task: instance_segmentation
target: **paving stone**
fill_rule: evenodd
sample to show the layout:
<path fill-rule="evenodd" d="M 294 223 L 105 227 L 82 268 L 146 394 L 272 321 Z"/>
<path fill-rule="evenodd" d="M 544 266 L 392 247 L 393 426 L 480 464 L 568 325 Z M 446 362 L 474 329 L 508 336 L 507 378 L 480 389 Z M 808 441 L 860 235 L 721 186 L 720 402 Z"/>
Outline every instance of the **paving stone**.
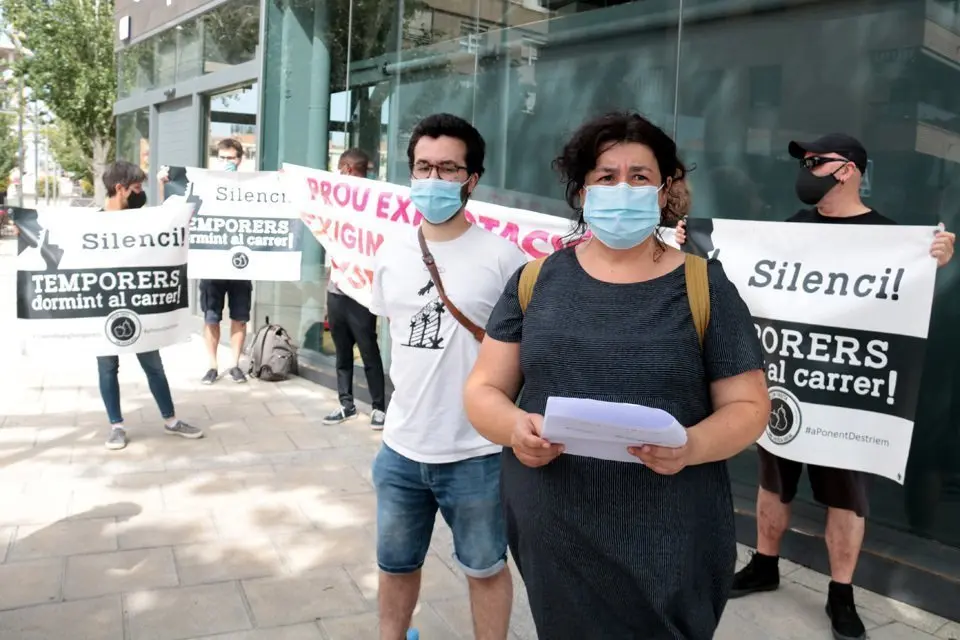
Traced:
<path fill-rule="evenodd" d="M 220 437 L 225 451 L 229 454 L 243 453 L 250 454 L 260 454 L 284 452 L 296 450 L 296 446 L 283 432 L 265 433 L 256 433 L 252 432 L 248 434 L 225 434 Z"/>
<path fill-rule="evenodd" d="M 248 538 L 242 539 L 223 540 L 213 543 L 178 546 L 173 549 L 181 584 L 188 585 L 210 583 L 278 575 L 284 573 L 284 566 L 279 554 L 270 540 Z"/>
<path fill-rule="evenodd" d="M 16 531 L 15 527 L 0 527 L 0 563 L 6 562 L 7 553 Z"/>
<path fill-rule="evenodd" d="M 753 622 L 744 619 L 735 613 L 729 612 L 725 612 L 721 619 L 720 624 L 714 637 L 714 640 L 768 640 L 771 636 L 770 632 L 764 629 Z"/>
<path fill-rule="evenodd" d="M 63 560 L 59 558 L 37 560 L 0 565 L 0 610 L 6 610 L 24 606 L 48 603 L 61 600 L 60 586 L 63 575 Z"/>
<path fill-rule="evenodd" d="M 421 576 L 420 598 L 424 600 L 451 598 L 467 594 L 467 585 L 464 577 L 453 572 L 435 554 L 429 554 L 425 561 Z M 375 561 L 370 563 L 350 565 L 345 568 L 361 592 L 369 601 L 375 603 L 377 599 L 379 575 L 378 567 Z"/>
<path fill-rule="evenodd" d="M 899 620 L 921 631 L 932 634 L 945 625 L 949 621 L 941 617 L 904 603 L 895 601 L 880 595 L 858 587 L 854 587 L 855 599 L 858 609 L 871 612 L 875 619 L 885 622 L 891 620 Z M 789 575 L 790 580 L 825 593 L 829 583 L 829 577 L 806 568 L 801 568 Z"/>
<path fill-rule="evenodd" d="M 145 513 L 117 524 L 118 540 L 120 549 L 144 548 L 205 542 L 215 540 L 218 536 L 215 524 L 210 514 L 203 512 L 164 512 L 159 514 L 153 513 Z"/>
<path fill-rule="evenodd" d="M 313 524 L 294 502 L 289 503 L 275 498 L 271 501 L 268 493 L 251 492 L 253 495 L 246 506 L 233 506 L 213 511 L 214 520 L 221 538 L 228 539 L 242 539 L 250 537 L 262 537 L 296 533 L 314 529 Z"/>
<path fill-rule="evenodd" d="M 869 635 L 870 640 L 935 640 L 935 636 L 908 625 L 901 622 L 894 622 L 878 628 L 870 630 Z"/>
<path fill-rule="evenodd" d="M 114 487 L 105 487 L 101 486 L 82 486 L 75 489 L 69 504 L 68 514 L 73 518 L 81 518 L 121 516 L 134 516 L 146 511 L 161 512 L 165 506 L 159 485 L 132 488 Z"/>
<path fill-rule="evenodd" d="M 71 498 L 70 490 L 63 491 L 61 487 L 51 488 L 44 485 L 43 490 L 28 494 L 23 492 L 14 493 L 0 492 L 0 525 L 23 524 L 49 524 L 67 517 Z M 34 458 L 32 466 L 32 476 L 37 477 L 41 468 Z"/>
<path fill-rule="evenodd" d="M 221 420 L 225 419 L 242 418 L 248 420 L 252 418 L 269 418 L 273 417 L 264 403 L 260 402 L 231 402 L 227 404 L 211 406 L 208 401 L 206 408 L 211 418 Z"/>
<path fill-rule="evenodd" d="M 372 493 L 347 496 L 335 496 L 323 495 L 300 501 L 299 506 L 307 517 L 320 529 L 332 531 L 341 529 L 370 528 L 374 527 L 376 522 L 376 496 Z"/>
<path fill-rule="evenodd" d="M 246 580 L 242 584 L 258 627 L 283 626 L 333 616 L 342 616 L 368 611 L 370 606 L 354 586 L 346 572 L 340 568 L 333 568 L 299 575 Z"/>
<path fill-rule="evenodd" d="M 0 613 L 0 640 L 124 640 L 122 610 L 119 596 L 110 596 L 103 598 L 82 600 L 17 609 Z"/>
<path fill-rule="evenodd" d="M 937 631 L 936 637 L 951 640 L 960 640 L 960 623 L 956 622 L 950 622 Z"/>
<path fill-rule="evenodd" d="M 326 640 L 320 630 L 317 624 L 309 623 L 248 631 L 223 634 L 192 639 L 193 640 Z"/>
<path fill-rule="evenodd" d="M 252 625 L 248 617 L 237 583 L 231 583 L 129 593 L 124 595 L 124 612 L 126 616 L 129 640 L 174 640 L 251 629 Z"/>
<path fill-rule="evenodd" d="M 725 610 L 763 629 L 775 632 L 777 640 L 808 640 L 819 637 L 830 638 L 830 626 L 824 610 L 825 595 L 802 585 L 783 580 L 779 589 L 775 592 L 755 594 L 747 597 L 729 601 Z M 860 615 L 868 630 L 889 622 L 889 619 L 883 618 L 870 611 L 861 610 Z"/>
<path fill-rule="evenodd" d="M 34 558 L 66 556 L 76 554 L 117 550 L 116 522 L 112 517 L 92 519 L 64 520 L 45 526 L 22 526 L 18 528 L 16 537 L 8 555 L 8 561 L 16 561 Z"/>
<path fill-rule="evenodd" d="M 314 450 L 331 448 L 333 445 L 320 428 L 315 425 L 310 425 L 285 430 L 286 435 L 294 444 L 299 450 Z"/>
<path fill-rule="evenodd" d="M 165 587 L 174 587 L 179 584 L 172 551 L 168 548 L 154 548 L 67 557 L 63 591 L 64 599 L 68 600 L 92 597 L 135 590 L 144 590 Z"/>
<path fill-rule="evenodd" d="M 264 403 L 269 413 L 273 416 L 280 416 L 303 415 L 300 409 L 295 404 L 288 400 L 276 400 L 272 401 L 268 401 Z"/>
<path fill-rule="evenodd" d="M 376 547 L 375 538 L 363 529 L 342 529 L 330 531 L 312 530 L 294 534 L 279 535 L 275 538 L 277 547 L 288 569 L 295 574 L 311 571 L 311 570 L 348 564 L 364 564 L 376 561 Z"/>
<path fill-rule="evenodd" d="M 341 640 L 372 639 L 377 638 L 379 628 L 378 615 L 374 612 L 359 615 L 330 618 L 321 618 L 320 624 L 329 638 L 333 640 Z M 422 638 L 441 638 L 446 639 L 473 638 L 472 627 L 463 628 L 463 634 L 459 633 L 438 615 L 429 604 L 420 602 L 415 610 L 411 626 L 418 629 Z"/>

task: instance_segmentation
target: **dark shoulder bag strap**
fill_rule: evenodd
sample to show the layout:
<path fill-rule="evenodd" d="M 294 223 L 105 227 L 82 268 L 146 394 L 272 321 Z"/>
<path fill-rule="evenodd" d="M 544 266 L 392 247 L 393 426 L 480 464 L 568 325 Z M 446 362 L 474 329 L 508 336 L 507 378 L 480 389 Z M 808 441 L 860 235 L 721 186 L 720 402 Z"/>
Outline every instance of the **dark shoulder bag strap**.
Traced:
<path fill-rule="evenodd" d="M 448 310 L 455 319 L 474 336 L 477 341 L 482 342 L 485 335 L 485 331 L 470 320 L 458 309 L 446 295 L 439 272 L 434 259 L 428 248 L 421 227 L 418 230 L 418 239 L 422 254 L 422 259 L 430 274 L 433 283 L 436 288 L 440 298 Z"/>

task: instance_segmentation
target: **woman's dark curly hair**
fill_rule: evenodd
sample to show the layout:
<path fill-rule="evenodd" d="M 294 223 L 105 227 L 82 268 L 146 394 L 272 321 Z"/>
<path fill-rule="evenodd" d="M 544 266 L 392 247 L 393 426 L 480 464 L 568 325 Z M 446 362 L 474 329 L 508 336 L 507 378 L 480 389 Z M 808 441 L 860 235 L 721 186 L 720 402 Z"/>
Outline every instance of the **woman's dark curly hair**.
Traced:
<path fill-rule="evenodd" d="M 661 217 L 661 226 L 673 226 L 688 213 L 690 202 L 685 180 L 688 170 L 678 156 L 676 143 L 660 128 L 636 112 L 613 112 L 593 119 L 581 125 L 564 147 L 561 153 L 552 163 L 553 168 L 558 171 L 565 186 L 565 200 L 578 216 L 574 235 L 582 235 L 586 228 L 584 219 L 580 191 L 584 188 L 587 174 L 595 168 L 598 157 L 613 143 L 638 143 L 649 147 L 655 157 L 664 183 L 668 177 L 673 179 Z"/>

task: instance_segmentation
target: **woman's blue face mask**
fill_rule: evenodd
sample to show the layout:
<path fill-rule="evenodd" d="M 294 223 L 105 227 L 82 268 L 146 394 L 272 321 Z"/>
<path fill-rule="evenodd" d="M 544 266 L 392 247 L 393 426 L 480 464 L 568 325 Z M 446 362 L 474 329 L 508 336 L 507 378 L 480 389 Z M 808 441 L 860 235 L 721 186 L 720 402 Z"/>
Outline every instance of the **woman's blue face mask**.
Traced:
<path fill-rule="evenodd" d="M 600 185 L 587 186 L 583 210 L 584 220 L 591 232 L 602 243 L 612 249 L 625 250 L 638 246 L 653 234 L 660 222 L 661 212 L 659 201 L 659 192 L 662 187 L 646 186 L 632 186 L 626 183 L 621 183 L 614 186 Z"/>

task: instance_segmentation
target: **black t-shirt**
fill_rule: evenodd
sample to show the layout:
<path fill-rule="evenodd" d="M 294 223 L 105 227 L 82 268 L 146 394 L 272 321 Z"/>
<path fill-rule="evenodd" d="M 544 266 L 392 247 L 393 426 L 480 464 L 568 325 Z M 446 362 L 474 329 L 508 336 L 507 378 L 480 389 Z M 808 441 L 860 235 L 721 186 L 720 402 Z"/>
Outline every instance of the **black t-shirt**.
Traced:
<path fill-rule="evenodd" d="M 810 209 L 802 209 L 785 221 L 790 222 L 815 223 L 850 224 L 881 225 L 895 225 L 896 222 L 884 216 L 872 209 L 865 213 L 853 216 L 843 217 L 833 217 L 821 215 L 815 207 Z"/>

